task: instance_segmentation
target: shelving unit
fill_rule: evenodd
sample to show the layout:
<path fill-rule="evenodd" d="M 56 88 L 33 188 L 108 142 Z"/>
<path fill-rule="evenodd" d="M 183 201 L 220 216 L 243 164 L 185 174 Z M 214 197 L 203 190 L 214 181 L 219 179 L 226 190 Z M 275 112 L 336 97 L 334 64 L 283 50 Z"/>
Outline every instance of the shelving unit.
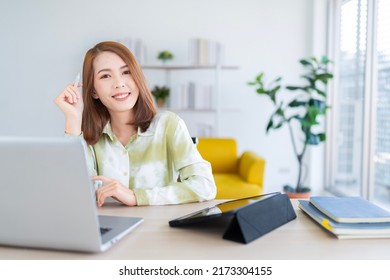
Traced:
<path fill-rule="evenodd" d="M 221 96 L 221 86 L 222 72 L 230 70 L 238 70 L 239 66 L 223 65 L 172 65 L 168 64 L 166 65 L 141 65 L 142 68 L 147 75 L 147 70 L 163 71 L 164 75 L 164 82 L 171 90 L 171 95 L 170 97 L 171 101 L 178 97 L 173 91 L 172 74 L 173 76 L 175 71 L 213 71 L 213 78 L 209 78 L 213 87 L 213 91 L 211 93 L 212 102 L 209 109 L 185 108 L 179 108 L 172 106 L 163 109 L 172 111 L 176 113 L 184 119 L 189 127 L 190 133 L 194 134 L 194 136 L 218 136 L 220 133 L 220 122 L 222 109 L 220 104 Z M 203 118 L 204 125 L 203 132 L 195 129 L 191 129 L 191 122 L 194 118 L 200 122 L 201 127 Z M 204 120 L 207 119 L 209 122 L 211 117 L 214 119 L 210 128 Z M 155 83 L 153 81 L 149 81 L 149 82 L 152 89 Z"/>
<path fill-rule="evenodd" d="M 146 69 L 165 70 L 185 70 L 204 69 L 209 69 L 213 70 L 218 68 L 222 70 L 235 70 L 239 69 L 238 66 L 230 66 L 220 65 L 222 66 L 216 65 L 141 65 L 142 69 Z"/>

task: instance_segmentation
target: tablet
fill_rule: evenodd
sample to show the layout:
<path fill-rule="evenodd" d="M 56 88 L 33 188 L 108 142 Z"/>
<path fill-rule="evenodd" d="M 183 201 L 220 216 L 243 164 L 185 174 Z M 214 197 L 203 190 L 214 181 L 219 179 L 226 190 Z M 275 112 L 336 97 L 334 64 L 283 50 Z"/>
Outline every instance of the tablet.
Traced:
<path fill-rule="evenodd" d="M 170 221 L 169 220 L 169 225 L 173 227 L 188 225 L 204 221 L 218 217 L 225 216 L 233 216 L 240 209 L 242 209 L 254 203 L 271 198 L 272 197 L 281 193 L 279 192 L 275 192 L 262 195 L 245 198 L 233 200 L 228 201 L 220 203 L 214 206 L 203 209 L 175 219 Z"/>

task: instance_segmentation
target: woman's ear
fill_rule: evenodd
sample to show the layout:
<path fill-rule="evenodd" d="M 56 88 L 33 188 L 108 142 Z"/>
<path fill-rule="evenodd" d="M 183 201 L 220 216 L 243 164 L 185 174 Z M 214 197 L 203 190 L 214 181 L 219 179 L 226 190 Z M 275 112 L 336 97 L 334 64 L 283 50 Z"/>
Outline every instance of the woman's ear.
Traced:
<path fill-rule="evenodd" d="M 95 99 L 99 99 L 99 97 L 95 91 L 96 90 L 93 90 L 91 95 L 93 95 L 91 96 Z"/>

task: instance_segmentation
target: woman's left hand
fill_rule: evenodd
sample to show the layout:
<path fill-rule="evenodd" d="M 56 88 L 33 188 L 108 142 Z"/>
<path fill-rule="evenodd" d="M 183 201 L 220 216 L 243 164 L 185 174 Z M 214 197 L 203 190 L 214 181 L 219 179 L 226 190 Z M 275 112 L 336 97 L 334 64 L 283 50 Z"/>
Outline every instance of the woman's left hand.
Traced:
<path fill-rule="evenodd" d="M 98 207 L 101 207 L 104 203 L 104 202 L 107 197 L 111 197 L 120 202 L 126 205 L 131 206 L 137 206 L 137 201 L 134 192 L 130 189 L 118 181 L 113 179 L 102 176 L 95 176 L 91 178 L 94 180 L 101 180 L 104 185 L 100 188 L 96 190 L 96 195 Z"/>

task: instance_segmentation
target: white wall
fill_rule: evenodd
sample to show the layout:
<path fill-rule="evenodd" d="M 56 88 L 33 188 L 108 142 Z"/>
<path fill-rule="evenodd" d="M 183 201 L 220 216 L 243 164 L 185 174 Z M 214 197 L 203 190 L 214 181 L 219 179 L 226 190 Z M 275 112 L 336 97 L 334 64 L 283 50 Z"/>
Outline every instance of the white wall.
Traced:
<path fill-rule="evenodd" d="M 298 82 L 301 69 L 297 62 L 300 58 L 312 55 L 315 49 L 320 49 L 313 44 L 316 25 L 312 13 L 314 6 L 317 15 L 323 12 L 314 4 L 325 0 L 189 0 L 185 1 L 177 0 L 110 0 L 56 1 L 38 0 L 26 1 L 18 0 L 8 1 L 0 0 L 0 78 L 1 84 L 0 135 L 61 136 L 63 132 L 63 116 L 53 103 L 55 97 L 67 83 L 71 82 L 80 70 L 85 51 L 101 40 L 115 40 L 129 36 L 142 39 L 146 43 L 148 52 L 147 62 L 153 63 L 158 50 L 169 49 L 175 54 L 177 63 L 186 62 L 189 38 L 202 37 L 219 41 L 224 44 L 226 63 L 238 65 L 240 69 L 221 86 L 226 97 L 221 101 L 223 107 L 236 107 L 241 111 L 237 114 L 226 114 L 222 122 L 221 135 L 235 137 L 238 141 L 240 152 L 250 148 L 267 159 L 265 183 L 266 191 L 280 190 L 283 184 L 296 181 L 296 164 L 286 130 L 275 131 L 265 136 L 265 125 L 273 109 L 268 100 L 255 94 L 254 89 L 245 85 L 261 71 L 265 71 L 269 79 L 282 75 L 287 83 Z M 319 186 L 323 182 L 313 182 Z"/>

